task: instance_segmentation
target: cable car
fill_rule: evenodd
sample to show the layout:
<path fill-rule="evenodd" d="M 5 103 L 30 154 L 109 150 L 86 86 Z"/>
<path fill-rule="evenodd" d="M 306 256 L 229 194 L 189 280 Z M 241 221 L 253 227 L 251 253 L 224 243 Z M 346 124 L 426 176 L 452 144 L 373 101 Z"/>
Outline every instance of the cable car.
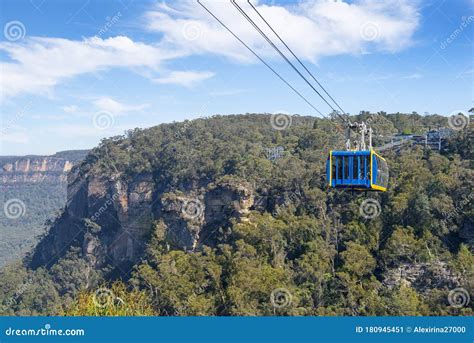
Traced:
<path fill-rule="evenodd" d="M 326 172 L 327 173 L 329 186 L 333 188 L 342 188 L 351 190 L 366 191 L 380 191 L 385 192 L 387 189 L 389 176 L 388 171 L 388 166 L 386 160 L 371 149 L 372 150 L 354 151 L 330 151 L 327 161 Z"/>
<path fill-rule="evenodd" d="M 384 192 L 387 190 L 389 177 L 388 165 L 385 159 L 375 152 L 372 148 L 372 128 L 364 122 L 358 123 L 351 122 L 347 124 L 347 130 L 346 151 L 330 151 L 327 161 L 326 171 L 329 187 L 346 189 L 354 191 L 379 191 Z M 357 131 L 360 135 L 360 140 L 356 142 L 355 149 L 352 149 L 350 131 L 351 129 Z M 366 144 L 366 135 L 368 135 L 368 148 Z"/>

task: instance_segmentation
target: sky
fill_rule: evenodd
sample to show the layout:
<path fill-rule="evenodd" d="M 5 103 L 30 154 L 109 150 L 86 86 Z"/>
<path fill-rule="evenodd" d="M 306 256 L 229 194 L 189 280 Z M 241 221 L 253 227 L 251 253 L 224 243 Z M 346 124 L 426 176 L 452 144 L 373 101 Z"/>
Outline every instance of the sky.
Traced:
<path fill-rule="evenodd" d="M 196 1 L 93 0 L 1 0 L 0 5 L 0 94 L 0 155 L 52 154 L 61 150 L 93 148 L 102 138 L 123 134 L 125 130 L 217 114 L 252 113 L 284 113 L 321 116 L 295 94 L 204 10 Z M 360 110 L 448 115 L 473 108 L 474 46 L 474 2 L 470 0 L 414 0 L 292 1 L 251 1 L 347 113 L 357 114 Z M 264 40 L 228 1 L 202 0 L 205 5 L 309 100 L 324 116 L 332 111 Z M 237 1 L 267 34 L 271 33 L 245 0 Z"/>

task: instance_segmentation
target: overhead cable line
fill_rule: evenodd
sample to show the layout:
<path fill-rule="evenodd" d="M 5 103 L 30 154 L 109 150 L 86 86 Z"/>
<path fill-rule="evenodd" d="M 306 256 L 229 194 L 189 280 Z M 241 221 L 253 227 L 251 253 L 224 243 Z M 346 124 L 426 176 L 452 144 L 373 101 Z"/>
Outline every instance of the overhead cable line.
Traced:
<path fill-rule="evenodd" d="M 243 41 L 227 26 L 218 18 L 203 4 L 198 0 L 196 1 L 218 22 L 230 33 L 243 45 L 256 57 L 268 68 L 282 81 L 290 88 L 301 98 L 318 113 L 325 118 L 329 119 L 321 113 L 311 102 L 296 89 L 287 81 L 274 69 L 267 63 L 251 48 Z"/>
<path fill-rule="evenodd" d="M 313 85 L 295 66 L 281 51 L 273 42 L 258 26 L 247 14 L 236 2 L 235 0 L 231 0 L 231 2 L 234 6 L 249 22 L 262 36 L 280 55 L 297 73 L 301 77 L 319 96 L 331 109 L 337 113 L 337 111 L 326 99 Z"/>
<path fill-rule="evenodd" d="M 317 79 L 313 74 L 293 51 L 280 36 L 274 29 L 257 9 L 251 2 L 250 0 L 247 0 L 248 3 L 258 15 L 265 23 L 288 50 L 299 63 L 313 79 L 321 88 L 325 93 L 334 103 L 341 111 L 343 114 L 347 116 L 347 114 L 331 95 L 329 93 Z M 343 119 L 347 120 L 347 118 Z"/>

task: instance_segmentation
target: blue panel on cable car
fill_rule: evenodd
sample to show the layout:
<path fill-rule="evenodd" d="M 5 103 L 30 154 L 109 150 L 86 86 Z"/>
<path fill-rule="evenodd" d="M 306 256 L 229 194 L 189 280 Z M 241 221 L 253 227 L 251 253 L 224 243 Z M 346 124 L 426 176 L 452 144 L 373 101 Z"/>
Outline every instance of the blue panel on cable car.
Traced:
<path fill-rule="evenodd" d="M 327 175 L 327 179 L 330 187 L 335 188 L 343 188 L 352 190 L 383 191 L 387 190 L 389 174 L 387 162 L 373 150 L 364 150 L 362 151 L 330 151 L 327 161 L 326 171 Z"/>

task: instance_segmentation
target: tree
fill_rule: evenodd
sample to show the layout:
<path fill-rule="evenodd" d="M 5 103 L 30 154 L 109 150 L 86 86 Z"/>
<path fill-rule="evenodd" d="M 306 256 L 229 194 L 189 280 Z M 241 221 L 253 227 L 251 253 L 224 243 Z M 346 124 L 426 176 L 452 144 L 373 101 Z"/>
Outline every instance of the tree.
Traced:
<path fill-rule="evenodd" d="M 350 241 L 347 245 L 347 249 L 341 253 L 341 255 L 343 262 L 343 270 L 355 277 L 360 278 L 372 272 L 376 265 L 375 259 L 365 247 L 359 244 Z"/>
<path fill-rule="evenodd" d="M 412 316 L 427 315 L 428 311 L 428 308 L 419 295 L 414 289 L 407 285 L 403 285 L 393 290 L 390 294 L 389 299 L 390 299 L 387 305 L 389 309 L 389 314 L 396 316 Z"/>

